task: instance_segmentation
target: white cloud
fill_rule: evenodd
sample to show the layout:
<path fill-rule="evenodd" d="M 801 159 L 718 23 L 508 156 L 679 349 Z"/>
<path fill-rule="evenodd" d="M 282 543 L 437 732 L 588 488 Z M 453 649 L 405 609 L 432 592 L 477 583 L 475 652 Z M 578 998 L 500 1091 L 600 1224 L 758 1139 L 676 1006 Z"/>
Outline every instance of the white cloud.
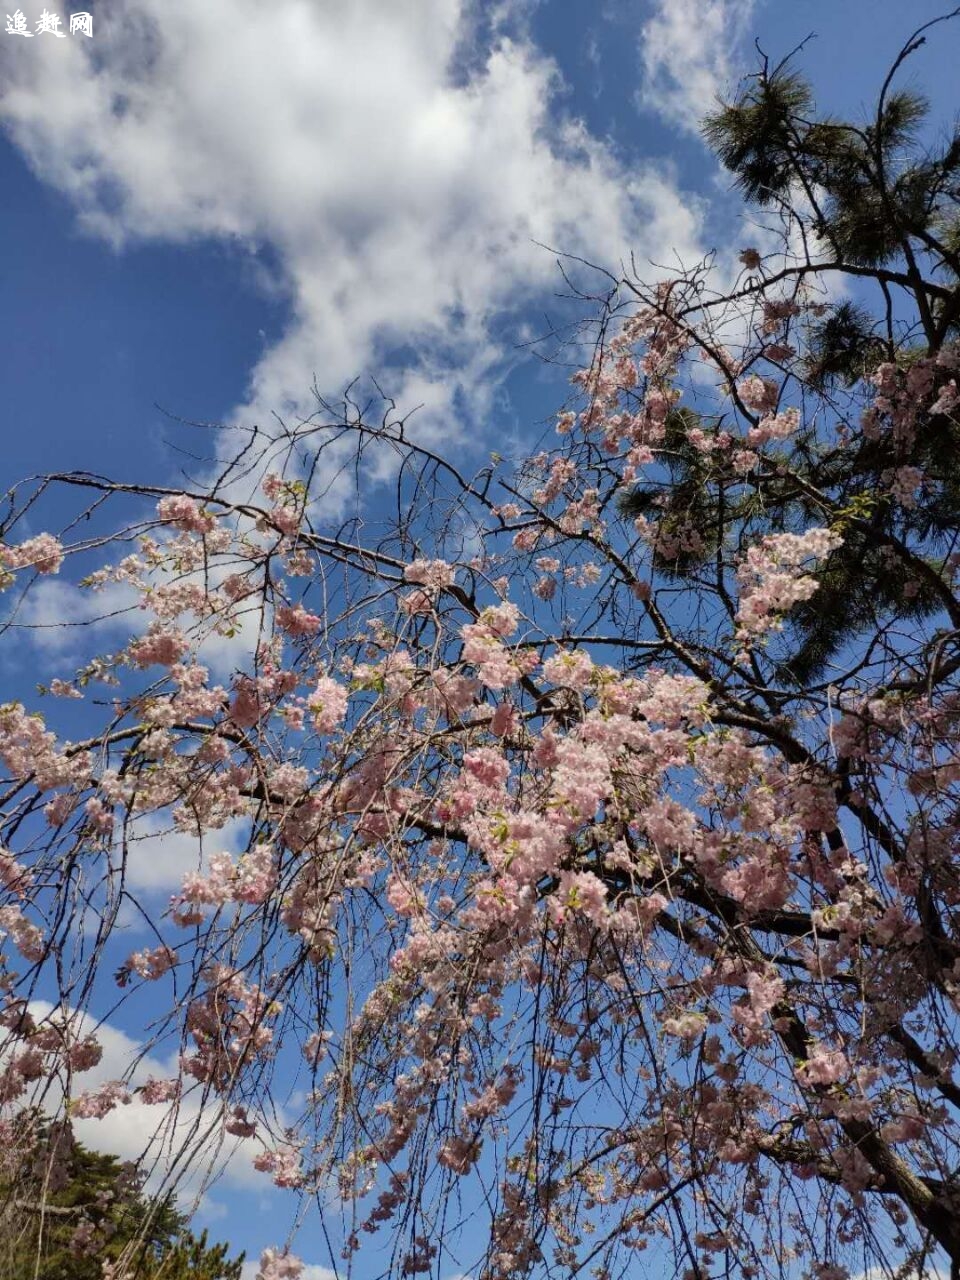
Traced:
<path fill-rule="evenodd" d="M 102 656 L 108 645 L 118 649 L 143 632 L 156 620 L 152 611 L 141 607 L 141 596 L 136 588 L 127 582 L 109 582 L 95 591 L 62 578 L 47 577 L 34 580 L 3 621 L 49 659 L 61 664 L 55 671 L 44 670 L 46 679 L 55 674 L 68 679 L 74 674 L 69 667 L 82 665 L 95 654 Z M 249 662 L 261 638 L 265 621 L 260 596 L 255 594 L 248 605 L 237 610 L 231 634 L 220 634 L 207 626 L 197 639 L 196 657 L 218 679 L 225 679 Z M 232 559 L 226 563 L 212 563 L 202 570 L 175 576 L 178 584 L 207 583 L 214 591 L 239 564 Z M 154 587 L 174 580 L 172 572 L 157 570 L 148 576 Z M 179 615 L 177 623 L 189 632 L 192 619 L 190 614 Z M 118 558 L 107 552 L 105 561 Z"/>
<path fill-rule="evenodd" d="M 165 1105 L 145 1105 L 135 1093 L 130 1104 L 119 1106 L 100 1119 L 73 1119 L 75 1136 L 88 1148 L 112 1153 L 123 1160 L 144 1160 L 148 1189 L 158 1189 L 171 1168 L 177 1168 L 176 1189 L 181 1205 L 198 1203 L 208 1187 L 219 1180 L 235 1189 L 269 1191 L 269 1177 L 253 1168 L 253 1159 L 263 1148 L 255 1139 L 238 1139 L 223 1134 L 215 1105 L 204 1107 L 188 1093 L 173 1115 Z M 97 1023 L 90 1015 L 71 1012 L 76 1036 L 94 1034 L 104 1050 L 100 1062 L 75 1081 L 76 1091 L 93 1091 L 106 1082 L 123 1078 L 135 1089 L 149 1078 L 164 1079 L 180 1076 L 176 1052 L 164 1057 L 148 1051 L 149 1047 L 107 1022 Z M 53 1008 L 47 1001 L 32 1001 L 28 1008 L 39 1023 Z M 57 1107 L 57 1099 L 47 1094 L 43 1102 L 48 1109 Z M 188 1170 L 184 1171 L 182 1152 L 192 1152 Z"/>
<path fill-rule="evenodd" d="M 249 822 L 241 818 L 232 819 L 221 829 L 207 832 L 202 838 L 176 829 L 168 818 L 154 813 L 132 817 L 126 833 L 127 857 L 125 869 L 125 886 L 133 893 L 141 891 L 171 893 L 179 889 L 186 874 L 192 871 L 204 871 L 212 853 L 223 852 L 238 853 L 246 847 Z"/>
<path fill-rule="evenodd" d="M 21 602 L 8 616 L 8 624 L 46 654 L 72 662 L 92 644 L 100 645 L 109 634 L 123 641 L 144 628 L 149 620 L 138 610 L 135 589 L 124 583 L 111 583 L 96 592 L 81 588 L 64 579 L 49 577 L 33 581 Z M 70 675 L 66 669 L 57 674 Z"/>
<path fill-rule="evenodd" d="M 891 1277 L 904 1275 L 912 1280 L 919 1275 L 915 1264 L 909 1268 L 902 1265 L 907 1262 L 907 1257 L 888 1258 L 888 1265 L 885 1269 L 877 1268 L 871 1268 L 851 1275 L 850 1280 L 891 1280 Z M 947 1280 L 946 1273 L 936 1266 L 927 1265 L 920 1274 L 921 1280 Z"/>
<path fill-rule="evenodd" d="M 321 388 L 335 390 L 359 373 L 378 372 L 403 408 L 427 401 L 420 429 L 442 431 L 446 443 L 487 409 L 509 346 L 496 335 L 498 317 L 557 288 L 556 263 L 534 240 L 617 266 L 632 250 L 640 261 L 699 257 L 697 218 L 666 174 L 644 166 L 625 171 L 606 145 L 557 110 L 558 71 L 518 27 L 481 47 L 470 0 L 424 0 L 414 5 L 368 0 L 274 0 L 116 0 L 98 11 L 95 40 L 21 42 L 0 101 L 0 116 L 38 174 L 71 198 L 86 229 L 119 245 L 140 239 L 187 243 L 203 237 L 235 238 L 251 248 L 268 247 L 291 303 L 289 328 L 256 365 L 240 418 L 267 426 L 272 410 L 292 417 L 313 407 L 307 393 L 315 374 Z M 504 5 L 493 21 L 508 22 L 514 6 Z"/>
<path fill-rule="evenodd" d="M 330 1268 L 317 1264 L 306 1264 L 300 1274 L 300 1280 L 336 1280 L 337 1273 Z M 259 1270 L 259 1260 L 254 1258 L 247 1258 L 244 1263 L 241 1273 L 241 1280 L 255 1280 Z"/>
<path fill-rule="evenodd" d="M 208 1195 L 203 1195 L 198 1203 L 194 1214 L 194 1218 L 206 1224 L 212 1224 L 230 1218 L 230 1209 L 226 1204 Z"/>
<path fill-rule="evenodd" d="M 715 107 L 717 96 L 733 89 L 740 69 L 736 58 L 758 0 L 655 0 L 654 11 L 642 29 L 640 40 L 640 55 L 643 78 L 639 98 L 642 105 L 656 112 L 669 124 L 696 133 L 704 115 Z"/>

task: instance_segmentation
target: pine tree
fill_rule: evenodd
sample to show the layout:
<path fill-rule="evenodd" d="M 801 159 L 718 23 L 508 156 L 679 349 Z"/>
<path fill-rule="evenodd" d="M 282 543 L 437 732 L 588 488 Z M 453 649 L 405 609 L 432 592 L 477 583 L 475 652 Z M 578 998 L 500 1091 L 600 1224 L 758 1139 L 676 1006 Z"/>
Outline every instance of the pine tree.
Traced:
<path fill-rule="evenodd" d="M 230 1262 L 226 1244 L 209 1245 L 205 1231 L 198 1237 L 187 1229 L 187 1220 L 170 1197 L 151 1201 L 137 1172 L 112 1155 L 89 1150 L 75 1140 L 68 1124 L 53 1124 L 31 1111 L 18 1116 L 0 1176 L 0 1255 L 4 1280 L 102 1280 L 104 1263 L 122 1259 L 123 1267 L 117 1274 L 128 1280 L 240 1280 L 243 1256 Z"/>
<path fill-rule="evenodd" d="M 757 472 L 751 497 L 730 501 L 724 492 L 741 482 L 725 461 L 692 449 L 683 430 L 675 430 L 664 483 L 640 485 L 623 503 L 624 514 L 642 516 L 656 508 L 667 525 L 697 528 L 696 549 L 658 560 L 660 569 L 693 579 L 722 542 L 741 540 L 775 512 L 778 529 L 800 528 L 828 504 L 844 513 L 845 541 L 824 564 L 816 601 L 795 607 L 790 619 L 794 646 L 782 660 L 781 677 L 796 685 L 819 679 L 848 638 L 879 617 L 904 620 L 933 615 L 945 602 L 932 558 L 960 521 L 960 427 L 950 414 L 930 412 L 916 424 L 916 440 L 889 433 L 879 439 L 858 417 L 857 391 L 885 363 L 907 372 L 920 358 L 936 356 L 960 331 L 960 135 L 956 128 L 941 145 L 929 149 L 922 141 L 928 105 L 920 94 L 891 88 L 898 69 L 926 38 L 923 28 L 902 49 L 884 83 L 873 119 L 863 124 L 818 116 L 811 86 L 785 60 L 771 70 L 765 62 L 734 99 L 706 118 L 703 134 L 752 206 L 762 213 L 774 211 L 805 250 L 801 261 L 784 273 L 799 291 L 832 271 L 876 287 L 879 310 L 846 300 L 817 306 L 820 313 L 801 334 L 806 387 L 837 404 L 838 448 L 814 447 L 810 432 L 799 432 L 782 452 L 779 467 Z M 924 485 L 909 508 L 890 500 L 888 478 L 907 462 L 924 473 Z M 904 599 L 902 548 L 913 548 L 915 593 Z M 758 297 L 771 287 L 761 268 L 752 285 Z"/>

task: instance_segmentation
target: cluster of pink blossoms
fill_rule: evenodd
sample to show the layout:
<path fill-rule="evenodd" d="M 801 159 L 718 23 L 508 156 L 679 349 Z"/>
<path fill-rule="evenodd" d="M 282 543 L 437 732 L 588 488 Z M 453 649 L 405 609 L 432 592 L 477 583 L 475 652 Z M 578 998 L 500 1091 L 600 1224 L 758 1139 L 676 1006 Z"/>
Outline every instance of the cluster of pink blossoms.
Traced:
<path fill-rule="evenodd" d="M 204 511 L 199 502 L 183 494 L 166 496 L 157 503 L 157 513 L 160 521 L 184 532 L 203 534 L 207 533 L 214 527 L 214 517 L 209 513 Z"/>
<path fill-rule="evenodd" d="M 346 715 L 348 706 L 348 690 L 332 677 L 323 675 L 319 677 L 307 702 L 308 708 L 312 714 L 315 726 L 320 733 L 333 733 L 342 723 Z"/>
<path fill-rule="evenodd" d="M 741 381 L 737 386 L 738 395 L 747 408 L 764 417 L 772 413 L 776 408 L 780 392 L 779 385 L 773 381 L 754 374 Z"/>
<path fill-rule="evenodd" d="M 12 569 L 32 568 L 42 574 L 57 574 L 64 560 L 64 549 L 60 541 L 50 533 L 41 533 L 15 546 L 0 545 L 0 565 Z"/>
<path fill-rule="evenodd" d="M 277 854 L 270 845 L 260 844 L 235 862 L 230 853 L 222 852 L 210 856 L 207 873 L 189 872 L 184 878 L 180 892 L 173 900 L 174 918 L 179 925 L 186 926 L 197 923 L 205 917 L 199 908 L 206 906 L 220 907 L 230 902 L 258 905 L 268 900 L 277 883 Z M 150 972 L 141 976 L 153 976 L 159 963 L 172 964 L 175 957 L 167 948 L 159 948 L 154 952 L 144 953 L 142 962 Z M 131 957 L 130 966 L 141 972 L 134 963 L 135 957 Z"/>
<path fill-rule="evenodd" d="M 456 576 L 456 567 L 443 560 L 429 560 L 419 559 L 412 562 L 405 567 L 404 574 L 405 581 L 412 584 L 422 585 L 432 591 L 439 591 L 453 584 Z"/>
<path fill-rule="evenodd" d="M 323 619 L 317 615 L 311 613 L 301 605 L 290 606 L 285 605 L 279 607 L 276 612 L 276 621 L 281 630 L 293 638 L 312 637 L 317 635 L 323 626 Z"/>
<path fill-rule="evenodd" d="M 100 1119 L 107 1115 L 119 1105 L 129 1105 L 132 1100 L 132 1096 L 128 1087 L 122 1081 L 108 1081 L 95 1090 L 81 1094 L 73 1099 L 70 1108 L 71 1115 L 77 1119 Z"/>
<path fill-rule="evenodd" d="M 744 562 L 738 572 L 741 591 L 736 619 L 738 637 L 743 641 L 749 642 L 780 626 L 782 617 L 793 605 L 810 599 L 817 590 L 817 580 L 805 571 L 806 567 L 824 559 L 842 543 L 842 536 L 828 529 L 812 528 L 799 535 L 787 533 L 768 535 L 758 544 L 749 548 Z"/>
<path fill-rule="evenodd" d="M 503 642 L 514 634 L 519 624 L 520 615 L 516 605 L 506 602 L 501 605 L 491 606 L 482 611 L 476 622 L 465 625 L 462 629 L 463 645 L 462 660 L 476 668 L 479 680 L 489 689 L 500 690 L 514 684 L 525 674 L 537 665 L 537 654 L 508 647 Z"/>
<path fill-rule="evenodd" d="M 303 1184 L 303 1173 L 300 1153 L 293 1146 L 287 1145 L 273 1150 L 268 1150 L 257 1155 L 253 1161 L 254 1168 L 262 1172 L 271 1173 L 275 1185 L 282 1188 L 297 1188 Z"/>
<path fill-rule="evenodd" d="M 285 1251 L 279 1252 L 272 1249 L 265 1249 L 261 1256 L 255 1280 L 299 1280 L 305 1266 L 300 1259 Z"/>

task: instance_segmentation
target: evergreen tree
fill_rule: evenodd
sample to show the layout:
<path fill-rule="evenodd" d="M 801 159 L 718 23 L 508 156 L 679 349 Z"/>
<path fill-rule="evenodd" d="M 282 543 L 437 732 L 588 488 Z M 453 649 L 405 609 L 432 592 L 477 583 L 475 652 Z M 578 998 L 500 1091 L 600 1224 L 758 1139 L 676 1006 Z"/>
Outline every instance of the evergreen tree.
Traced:
<path fill-rule="evenodd" d="M 677 527 L 696 527 L 695 548 L 658 558 L 659 567 L 689 580 L 696 577 L 723 541 L 741 541 L 759 526 L 795 530 L 827 510 L 843 515 L 845 541 L 824 564 L 815 602 L 798 605 L 791 615 L 793 650 L 783 656 L 781 677 L 796 685 L 820 678 L 845 641 L 880 617 L 906 619 L 932 615 L 945 604 L 933 557 L 960 522 L 960 425 L 947 411 L 923 414 L 911 433 L 878 435 L 860 415 L 858 391 L 886 363 L 907 373 L 922 358 L 935 357 L 960 331 L 960 133 L 956 129 L 937 147 L 923 145 L 928 103 L 917 93 L 891 88 L 895 74 L 926 37 L 922 28 L 901 51 L 884 83 L 874 117 L 863 124 L 818 116 L 811 87 L 786 61 L 771 70 L 765 62 L 734 99 L 706 118 L 703 134 L 757 211 L 774 211 L 804 250 L 798 262 L 781 273 L 799 293 L 828 273 L 840 273 L 877 288 L 878 310 L 847 300 L 820 305 L 805 329 L 790 335 L 806 356 L 800 374 L 807 387 L 833 403 L 837 412 L 836 447 L 815 446 L 811 430 L 796 433 L 773 466 L 756 471 L 748 498 L 728 456 L 698 452 L 686 439 L 691 410 L 678 411 L 664 483 L 640 485 L 622 504 L 627 516 L 660 512 L 662 535 Z M 908 464 L 925 475 L 911 507 L 891 500 L 889 478 Z M 745 293 L 768 299 L 770 284 L 760 261 Z M 913 551 L 915 592 L 904 599 L 902 548 Z M 739 489 L 737 501 L 727 497 L 727 489 Z"/>
<path fill-rule="evenodd" d="M 52 1124 L 32 1112 L 23 1112 L 15 1121 L 0 1176 L 0 1255 L 4 1280 L 102 1280 L 104 1263 L 123 1260 L 117 1276 L 132 1280 L 239 1280 L 244 1256 L 230 1262 L 226 1244 L 209 1245 L 206 1230 L 198 1237 L 187 1229 L 187 1218 L 177 1210 L 171 1195 L 155 1202 L 145 1192 L 141 1175 L 112 1155 L 89 1150 L 75 1140 L 68 1124 Z"/>

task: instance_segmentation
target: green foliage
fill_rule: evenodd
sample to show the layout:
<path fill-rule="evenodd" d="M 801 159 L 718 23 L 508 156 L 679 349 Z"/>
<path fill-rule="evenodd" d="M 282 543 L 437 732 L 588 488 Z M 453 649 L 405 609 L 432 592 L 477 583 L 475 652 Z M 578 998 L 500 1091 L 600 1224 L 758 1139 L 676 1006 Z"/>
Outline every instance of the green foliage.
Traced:
<path fill-rule="evenodd" d="M 156 1280 L 214 1280 L 240 1280 L 243 1261 L 243 1255 L 231 1262 L 227 1257 L 228 1248 L 227 1244 L 209 1245 L 207 1241 L 207 1233 L 205 1229 L 198 1237 L 190 1233 L 178 1240 L 172 1248 L 167 1248 L 155 1269 Z"/>
<path fill-rule="evenodd" d="M 929 616 L 943 605 L 930 579 L 919 577 L 905 596 L 902 565 L 888 553 L 889 539 L 937 544 L 960 528 L 960 424 L 943 414 L 928 417 L 911 453 L 911 463 L 923 469 L 928 485 L 912 509 L 890 502 L 881 483 L 881 474 L 898 463 L 888 443 L 864 438 L 850 446 L 818 451 L 802 432 L 782 450 L 779 474 L 766 470 L 751 476 L 746 487 L 724 453 L 700 453 L 689 444 L 685 432 L 669 434 L 661 457 L 667 471 L 662 481 L 638 485 L 619 503 L 623 516 L 656 518 L 657 538 L 653 553 L 654 567 L 660 572 L 693 583 L 712 573 L 718 549 L 767 533 L 794 532 L 825 519 L 816 495 L 829 494 L 834 510 L 831 523 L 844 537 L 843 545 L 826 559 L 818 576 L 820 586 L 811 603 L 794 607 L 786 640 L 793 647 L 780 660 L 780 676 L 801 687 L 821 677 L 846 640 L 883 616 L 907 619 Z M 674 412 L 689 426 L 710 427 L 706 421 L 687 409 Z"/>
<path fill-rule="evenodd" d="M 141 1177 L 113 1156 L 88 1150 L 74 1140 L 67 1125 L 52 1126 L 32 1113 L 24 1113 L 17 1122 L 17 1139 L 7 1153 L 0 1182 L 0 1272 L 5 1280 L 101 1280 L 103 1262 L 123 1258 L 129 1280 L 240 1280 L 243 1256 L 230 1262 L 226 1244 L 208 1245 L 206 1231 L 197 1237 L 187 1229 L 185 1216 L 178 1212 L 171 1196 L 154 1202 L 144 1192 Z"/>
<path fill-rule="evenodd" d="M 716 549 L 729 513 L 722 509 L 722 492 L 711 483 L 713 469 L 708 459 L 694 448 L 688 437 L 688 429 L 702 425 L 701 417 L 689 408 L 677 408 L 668 413 L 662 458 L 669 472 L 669 480 L 664 485 L 638 486 L 620 500 L 621 513 L 629 518 L 656 516 L 661 538 L 653 550 L 653 563 L 658 570 L 671 576 L 689 577 L 707 562 Z M 664 554 L 663 542 L 671 544 L 671 554 Z"/>
<path fill-rule="evenodd" d="M 886 95 L 873 121 L 864 125 L 816 117 L 812 89 L 801 76 L 783 65 L 755 76 L 733 102 L 705 118 L 703 134 L 726 167 L 736 174 L 737 184 L 750 202 L 762 206 L 796 206 L 796 188 L 802 191 L 811 205 L 813 230 L 834 250 L 838 260 L 854 266 L 879 267 L 903 254 L 911 237 L 923 244 L 945 220 L 952 226 L 956 176 L 960 170 L 960 134 L 953 132 L 942 147 L 928 154 L 917 140 L 928 109 L 923 96 L 906 90 Z M 949 245 L 936 246 L 943 266 L 958 274 L 958 262 Z"/>
<path fill-rule="evenodd" d="M 960 135 L 955 129 L 933 150 L 920 145 L 928 106 L 921 94 L 885 88 L 873 118 L 864 124 L 818 117 L 811 86 L 784 62 L 771 72 L 766 66 L 705 121 L 703 133 L 750 203 L 772 210 L 800 232 L 797 243 L 823 245 L 831 266 L 879 287 L 880 314 L 847 300 L 815 309 L 790 338 L 803 344 L 795 375 L 819 397 L 852 393 L 853 413 L 838 415 L 836 440 L 825 445 L 804 428 L 777 451 L 770 463 L 745 477 L 736 473 L 728 452 L 696 450 L 686 438 L 691 425 L 715 436 L 719 427 L 686 410 L 674 410 L 662 452 L 663 479 L 638 485 L 621 503 L 622 514 L 656 520 L 655 568 L 692 584 L 721 569 L 719 553 L 765 533 L 793 532 L 832 520 L 845 541 L 822 565 L 816 597 L 791 612 L 779 662 L 782 679 L 802 685 L 822 677 L 846 641 L 882 616 L 906 620 L 931 614 L 942 605 L 928 557 L 960 528 L 960 427 L 954 415 L 922 414 L 908 448 L 890 432 L 866 432 L 859 421 L 859 386 L 885 361 L 905 370 L 960 335 L 960 217 L 957 213 Z M 889 476 L 906 463 L 922 472 L 925 484 L 913 507 L 889 500 Z M 889 549 L 896 544 L 924 548 L 910 592 L 905 592 L 902 565 Z M 823 271 L 822 259 L 800 259 L 797 279 Z M 898 58 L 897 67 L 921 41 L 915 38 Z M 767 288 L 761 275 L 755 288 L 762 299 Z M 894 288 L 906 297 L 906 306 L 893 300 Z M 906 329 L 904 314 L 919 320 Z"/>
<path fill-rule="evenodd" d="M 795 161 L 799 141 L 795 135 L 795 122 L 801 121 L 812 110 L 813 98 L 810 87 L 800 75 L 781 68 L 770 76 L 762 75 L 731 104 L 722 104 L 720 110 L 706 117 L 703 126 L 704 137 L 725 166 L 737 174 L 737 183 L 750 202 L 767 203 L 776 196 L 786 194 L 795 173 Z"/>
<path fill-rule="evenodd" d="M 820 391 L 837 381 L 850 387 L 869 373 L 884 357 L 884 345 L 874 332 L 874 317 L 863 307 L 845 300 L 833 307 L 823 319 L 812 325 L 807 337 L 806 362 L 806 375 L 811 385 Z"/>

